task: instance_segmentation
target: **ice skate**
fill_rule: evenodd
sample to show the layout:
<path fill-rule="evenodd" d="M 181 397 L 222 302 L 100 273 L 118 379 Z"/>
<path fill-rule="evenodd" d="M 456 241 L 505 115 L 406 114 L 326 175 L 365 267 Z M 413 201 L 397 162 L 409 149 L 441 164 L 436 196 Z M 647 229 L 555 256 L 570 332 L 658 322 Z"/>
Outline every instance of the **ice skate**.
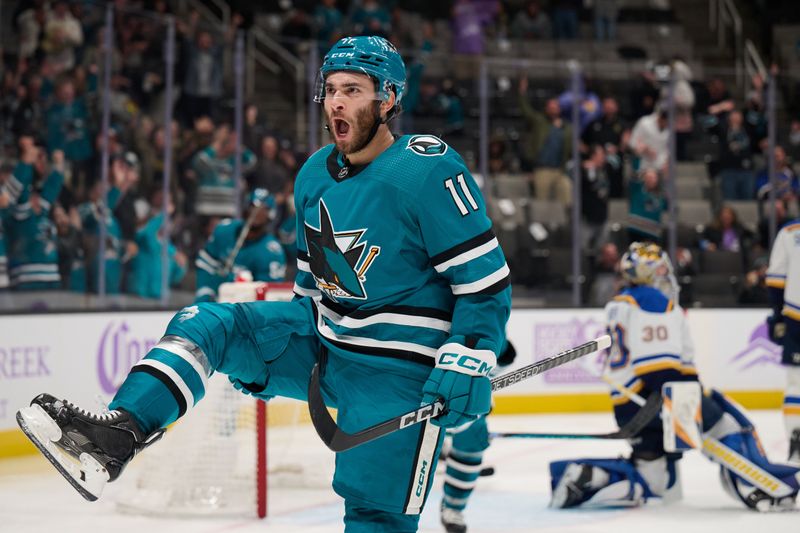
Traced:
<path fill-rule="evenodd" d="M 16 415 L 19 426 L 43 454 L 79 493 L 87 500 L 94 501 L 100 496 L 106 483 L 117 478 L 134 455 L 160 438 L 164 431 L 162 429 L 146 437 L 128 413 L 119 409 L 101 414 L 92 414 L 64 400 L 59 400 L 48 394 L 41 394 L 32 400 L 30 407 L 21 408 Z"/>
<path fill-rule="evenodd" d="M 466 523 L 464 519 L 462 511 L 454 509 L 443 504 L 440 511 L 440 519 L 442 524 L 447 532 L 448 533 L 466 533 L 467 529 Z"/>

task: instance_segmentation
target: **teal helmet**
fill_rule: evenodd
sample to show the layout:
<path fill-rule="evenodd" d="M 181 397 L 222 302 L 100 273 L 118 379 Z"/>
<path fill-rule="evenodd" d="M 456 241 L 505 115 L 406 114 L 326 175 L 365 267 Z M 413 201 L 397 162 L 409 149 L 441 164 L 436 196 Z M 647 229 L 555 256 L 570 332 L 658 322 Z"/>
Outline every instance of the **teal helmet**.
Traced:
<path fill-rule="evenodd" d="M 277 211 L 275 198 L 266 188 L 254 188 L 249 196 L 249 204 L 246 209 L 248 212 L 252 208 L 262 207 L 266 209 L 271 219 L 275 218 Z"/>
<path fill-rule="evenodd" d="M 400 102 L 404 94 L 406 85 L 406 69 L 402 58 L 395 46 L 383 37 L 372 36 L 343 37 L 331 48 L 324 58 L 319 73 L 319 85 L 314 98 L 316 102 L 322 102 L 325 96 L 324 81 L 328 74 L 338 71 L 351 71 L 363 73 L 373 78 L 376 82 L 376 93 L 381 100 L 388 100 L 390 91 L 396 94 L 396 104 Z"/>

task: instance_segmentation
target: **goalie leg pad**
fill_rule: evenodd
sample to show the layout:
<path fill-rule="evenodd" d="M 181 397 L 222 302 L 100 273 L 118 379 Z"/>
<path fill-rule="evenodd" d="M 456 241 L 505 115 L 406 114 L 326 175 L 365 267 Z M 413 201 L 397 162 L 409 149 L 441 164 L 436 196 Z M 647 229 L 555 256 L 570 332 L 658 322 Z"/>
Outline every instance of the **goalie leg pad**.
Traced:
<path fill-rule="evenodd" d="M 677 485 L 677 477 L 673 459 L 662 456 L 652 461 L 640 459 L 628 460 L 619 458 L 615 459 L 582 459 L 557 461 L 550 464 L 552 496 L 550 506 L 554 508 L 587 507 L 602 507 L 639 506 L 651 497 L 660 497 Z"/>
<path fill-rule="evenodd" d="M 743 431 L 726 436 L 718 441 L 707 437 L 704 446 L 704 454 L 720 464 L 722 485 L 728 493 L 745 504 L 749 508 L 760 511 L 786 508 L 792 506 L 800 489 L 800 468 L 789 465 L 770 463 L 753 431 Z"/>

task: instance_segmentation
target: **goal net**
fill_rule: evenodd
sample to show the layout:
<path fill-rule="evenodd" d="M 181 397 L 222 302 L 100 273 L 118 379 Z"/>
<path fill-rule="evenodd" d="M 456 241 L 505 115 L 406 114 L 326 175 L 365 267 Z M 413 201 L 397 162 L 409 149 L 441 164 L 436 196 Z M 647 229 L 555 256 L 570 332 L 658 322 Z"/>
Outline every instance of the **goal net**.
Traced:
<path fill-rule="evenodd" d="M 134 460 L 127 475 L 121 478 L 129 484 L 120 491 L 116 506 L 124 512 L 193 517 L 202 516 L 267 516 L 267 496 L 272 489 L 319 488 L 329 486 L 333 468 L 333 458 L 312 432 L 305 402 L 276 398 L 267 404 L 236 391 L 224 375 L 216 374 L 209 379 L 205 397 L 189 414 L 169 428 L 163 439 Z M 292 285 L 256 282 L 224 283 L 220 288 L 220 301 L 239 302 L 258 300 L 280 301 L 292 299 Z"/>

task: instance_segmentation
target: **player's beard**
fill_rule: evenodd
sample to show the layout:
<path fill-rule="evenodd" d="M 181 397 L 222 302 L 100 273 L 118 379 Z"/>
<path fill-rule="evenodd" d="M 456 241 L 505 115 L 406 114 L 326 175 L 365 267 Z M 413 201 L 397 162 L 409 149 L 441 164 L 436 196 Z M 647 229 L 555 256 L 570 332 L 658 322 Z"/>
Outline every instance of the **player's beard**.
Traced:
<path fill-rule="evenodd" d="M 369 105 L 362 108 L 357 111 L 355 117 L 355 123 L 350 125 L 350 130 L 352 133 L 352 137 L 350 141 L 337 141 L 335 133 L 335 126 L 332 118 L 329 114 L 327 121 L 328 121 L 329 135 L 335 144 L 338 151 L 345 155 L 354 153 L 364 149 L 371 140 L 371 134 L 373 126 L 377 119 L 377 108 L 380 102 L 374 102 L 374 105 Z"/>

